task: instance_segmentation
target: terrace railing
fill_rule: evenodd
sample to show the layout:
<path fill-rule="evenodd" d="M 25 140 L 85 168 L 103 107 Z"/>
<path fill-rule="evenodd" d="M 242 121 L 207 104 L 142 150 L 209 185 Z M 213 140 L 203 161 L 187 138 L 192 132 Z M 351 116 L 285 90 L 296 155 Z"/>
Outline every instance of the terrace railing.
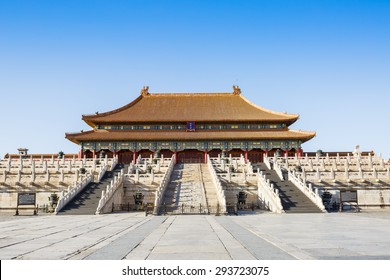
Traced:
<path fill-rule="evenodd" d="M 110 183 L 106 188 L 107 189 L 102 191 L 102 195 L 95 213 L 96 215 L 104 213 L 111 211 L 107 211 L 107 206 L 120 186 L 122 186 L 124 174 L 122 169 L 118 175 L 114 177 L 112 181 Z"/>
<path fill-rule="evenodd" d="M 92 182 L 93 178 L 93 174 L 87 174 L 87 175 L 81 182 L 75 183 L 74 187 L 69 186 L 68 191 L 66 194 L 64 193 L 58 202 L 54 212 L 56 214 L 69 202 L 83 190 L 88 184 Z"/>
<path fill-rule="evenodd" d="M 288 174 L 289 181 L 290 181 L 299 189 L 314 203 L 319 207 L 321 211 L 326 212 L 325 207 L 323 203 L 322 197 L 319 194 L 318 188 L 313 188 L 311 184 L 306 184 L 304 180 L 303 180 L 297 175 L 295 171 L 289 171 Z"/>
<path fill-rule="evenodd" d="M 221 212 L 224 213 L 226 212 L 226 198 L 225 193 L 223 189 L 222 184 L 214 168 L 213 167 L 212 161 L 210 159 L 209 155 L 207 155 L 207 163 L 212 180 L 214 185 L 216 189 L 217 196 L 219 204 L 221 207 Z"/>
<path fill-rule="evenodd" d="M 279 198 L 279 193 L 278 189 L 275 189 L 273 184 L 271 184 L 269 179 L 267 180 L 265 175 L 261 171 L 258 177 L 258 193 L 259 199 L 263 205 L 264 208 L 270 211 L 277 213 L 284 213 L 284 212 L 280 197 Z"/>
<path fill-rule="evenodd" d="M 155 206 L 158 207 L 161 205 L 161 202 L 163 198 L 166 188 L 168 185 L 169 184 L 171 175 L 176 161 L 175 159 L 175 155 L 173 155 L 169 164 L 168 169 L 167 169 L 161 182 L 156 191 L 155 198 Z M 157 213 L 156 211 L 155 214 Z"/>

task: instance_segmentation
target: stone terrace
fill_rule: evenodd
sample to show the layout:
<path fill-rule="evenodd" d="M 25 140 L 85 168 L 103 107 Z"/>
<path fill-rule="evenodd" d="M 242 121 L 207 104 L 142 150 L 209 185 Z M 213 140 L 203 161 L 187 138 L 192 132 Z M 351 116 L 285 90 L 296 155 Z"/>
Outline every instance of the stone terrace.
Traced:
<path fill-rule="evenodd" d="M 352 190 L 357 191 L 358 195 L 359 206 L 364 207 L 390 207 L 390 168 L 382 157 L 374 155 L 362 156 L 358 154 L 354 155 L 341 156 L 331 157 L 329 155 L 312 157 L 307 156 L 299 158 L 297 156 L 293 157 L 281 157 L 270 159 L 284 170 L 290 171 L 290 176 L 294 176 L 312 188 L 317 188 L 321 193 L 327 191 L 333 194 L 333 199 L 336 203 L 340 203 L 340 191 L 345 191 Z"/>
<path fill-rule="evenodd" d="M 155 203 L 156 197 L 156 192 L 162 181 L 166 172 L 173 158 L 163 158 L 165 157 L 157 158 L 143 158 L 139 157 L 137 160 L 137 163 L 131 163 L 128 169 L 127 173 L 125 173 L 123 182 L 124 192 L 123 204 L 127 204 L 134 205 L 134 195 L 137 193 L 142 193 L 144 196 L 143 204 L 150 203 Z"/>
<path fill-rule="evenodd" d="M 224 193 L 226 198 L 226 205 L 237 205 L 238 200 L 237 196 L 239 192 L 244 192 L 247 197 L 246 200 L 246 205 L 250 207 L 254 205 L 257 207 L 259 203 L 258 196 L 258 174 L 253 172 L 254 167 L 252 165 L 248 160 L 246 163 L 243 157 L 238 158 L 230 157 L 219 157 L 217 158 L 210 158 L 213 167 L 222 184 Z"/>
<path fill-rule="evenodd" d="M 88 159 L 64 158 L 60 159 L 52 157 L 51 159 L 42 159 L 24 158 L 20 157 L 19 159 L 8 159 L 0 161 L 0 192 L 1 202 L 0 209 L 5 210 L 15 208 L 17 203 L 17 193 L 30 192 L 37 193 L 37 203 L 41 208 L 50 203 L 48 198 L 52 193 L 56 193 L 60 198 L 68 192 L 78 183 L 84 180 L 88 174 L 92 175 L 94 180 L 99 181 L 99 177 L 104 170 L 113 166 L 115 160 L 106 158 L 102 159 Z"/>

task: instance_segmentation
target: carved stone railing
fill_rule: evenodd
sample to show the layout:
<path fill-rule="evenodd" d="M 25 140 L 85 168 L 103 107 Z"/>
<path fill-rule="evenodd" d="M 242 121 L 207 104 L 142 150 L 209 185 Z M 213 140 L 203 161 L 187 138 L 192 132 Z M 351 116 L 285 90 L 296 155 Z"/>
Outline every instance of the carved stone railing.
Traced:
<path fill-rule="evenodd" d="M 274 169 L 281 181 L 284 181 L 283 172 L 282 173 L 282 168 L 278 161 L 274 161 Z"/>
<path fill-rule="evenodd" d="M 118 163 L 118 157 L 117 155 L 113 157 L 113 161 L 111 166 L 110 171 L 113 171 L 116 166 Z M 107 166 L 108 164 L 108 159 L 106 155 L 105 162 Z"/>
<path fill-rule="evenodd" d="M 265 155 L 264 158 L 264 162 L 267 167 L 267 168 L 271 170 L 272 168 L 271 167 L 271 163 L 270 158 Z"/>
<path fill-rule="evenodd" d="M 332 167 L 334 171 L 343 170 L 346 168 L 350 171 L 358 171 L 361 169 L 364 171 L 370 171 L 374 169 L 381 171 L 387 170 L 386 161 L 380 156 L 374 156 L 370 154 L 367 156 L 349 156 L 343 157 L 338 156 L 336 157 L 329 157 L 329 154 L 325 157 L 302 157 L 304 158 L 292 157 L 284 158 L 283 167 L 287 169 L 294 169 L 295 166 L 300 166 L 307 171 L 315 171 L 317 168 L 321 171 L 329 171 Z M 277 158 L 278 162 L 282 160 L 282 158 Z"/>
<path fill-rule="evenodd" d="M 114 177 L 112 181 L 110 183 L 106 188 L 107 189 L 102 191 L 102 195 L 95 213 L 96 215 L 108 212 L 106 206 L 109 205 L 110 200 L 119 188 L 120 187 L 122 186 L 124 173 L 123 172 L 123 168 L 118 175 Z"/>
<path fill-rule="evenodd" d="M 350 171 L 347 169 L 343 171 L 340 170 L 336 171 L 332 169 L 329 171 L 321 171 L 318 169 L 313 172 L 309 172 L 304 170 L 301 175 L 302 179 L 308 181 L 321 181 L 326 180 L 324 181 L 337 180 L 341 181 L 350 180 L 375 180 L 379 181 L 381 180 L 386 181 L 390 181 L 390 169 L 380 171 L 375 169 L 369 171 L 365 171 L 361 170 L 357 171 Z"/>
<path fill-rule="evenodd" d="M 265 175 L 261 172 L 260 171 L 258 178 L 258 195 L 259 199 L 263 205 L 266 209 L 272 212 L 279 213 L 284 213 L 284 212 L 280 197 L 279 196 L 279 190 L 274 188 L 273 184 L 271 184 L 269 179 L 267 180 Z"/>
<path fill-rule="evenodd" d="M 99 183 L 102 179 L 104 175 L 108 169 L 108 165 L 103 165 L 100 170 L 98 174 L 97 180 Z"/>
<path fill-rule="evenodd" d="M 86 169 L 86 171 L 93 174 L 107 164 L 110 168 L 114 168 L 117 162 L 117 158 L 113 159 L 103 158 L 93 158 L 85 158 L 76 160 L 75 158 L 71 159 L 42 159 L 29 159 L 9 160 L 0 160 L 0 174 L 4 173 L 4 171 L 17 174 L 20 170 L 24 174 L 32 174 L 33 176 L 41 174 L 52 173 L 60 173 L 62 172 L 66 174 L 78 172 L 82 168 Z"/>
<path fill-rule="evenodd" d="M 93 178 L 92 174 L 87 174 L 87 176 L 80 182 L 76 183 L 73 187 L 69 186 L 68 191 L 67 193 L 63 193 L 62 197 L 59 200 L 55 209 L 54 213 L 56 214 L 69 202 L 76 196 L 91 182 L 92 182 Z"/>
<path fill-rule="evenodd" d="M 169 164 L 168 168 L 165 173 L 163 178 L 158 187 L 155 194 L 155 205 L 156 213 L 154 214 L 157 214 L 157 210 L 158 208 L 161 204 L 166 188 L 168 185 L 169 184 L 171 175 L 176 161 L 175 159 L 175 155 L 173 155 Z"/>
<path fill-rule="evenodd" d="M 209 171 L 210 172 L 213 183 L 216 189 L 217 197 L 222 210 L 222 214 L 226 212 L 226 198 L 225 193 L 223 189 L 222 184 L 214 168 L 213 167 L 212 161 L 210 159 L 209 155 L 207 155 L 207 163 Z"/>
<path fill-rule="evenodd" d="M 256 173 L 234 173 L 229 172 L 225 173 L 216 173 L 219 178 L 223 178 L 226 179 L 227 182 L 238 182 L 238 181 L 242 182 L 246 182 L 250 180 L 252 180 L 256 181 L 258 174 Z"/>
<path fill-rule="evenodd" d="M 290 181 L 299 189 L 314 203 L 319 207 L 321 211 L 326 212 L 321 196 L 319 195 L 318 188 L 313 188 L 311 184 L 306 184 L 304 180 L 303 180 L 297 175 L 295 171 L 291 172 L 290 170 L 288 173 L 289 182 Z"/>

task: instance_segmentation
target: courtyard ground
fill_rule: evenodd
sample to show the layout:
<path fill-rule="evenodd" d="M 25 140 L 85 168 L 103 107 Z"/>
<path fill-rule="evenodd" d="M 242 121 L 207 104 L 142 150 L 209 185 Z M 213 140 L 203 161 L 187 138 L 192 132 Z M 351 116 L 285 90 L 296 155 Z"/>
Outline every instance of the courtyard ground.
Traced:
<path fill-rule="evenodd" d="M 123 213 L 94 216 L 55 216 L 49 215 L 27 216 L 14 216 L 7 214 L 0 214 L 0 259 L 57 260 L 71 259 L 116 260 L 124 259 L 141 260 L 230 260 L 290 260 L 294 259 L 311 260 L 386 260 L 390 259 L 390 212 L 341 213 L 323 214 L 274 214 L 266 212 L 261 212 L 254 215 L 238 216 L 208 216 L 204 215 L 172 216 L 146 216 L 142 213 Z"/>

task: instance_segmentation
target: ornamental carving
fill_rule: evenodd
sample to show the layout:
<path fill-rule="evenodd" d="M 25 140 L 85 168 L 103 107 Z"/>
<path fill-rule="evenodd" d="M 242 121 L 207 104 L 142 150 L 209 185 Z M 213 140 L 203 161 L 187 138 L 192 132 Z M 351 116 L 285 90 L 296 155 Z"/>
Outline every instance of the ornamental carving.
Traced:
<path fill-rule="evenodd" d="M 149 86 L 144 86 L 141 90 L 141 95 L 144 96 L 149 95 L 148 89 L 149 91 Z"/>
<path fill-rule="evenodd" d="M 240 95 L 241 93 L 241 89 L 236 85 L 234 86 L 233 87 L 233 95 Z"/>

